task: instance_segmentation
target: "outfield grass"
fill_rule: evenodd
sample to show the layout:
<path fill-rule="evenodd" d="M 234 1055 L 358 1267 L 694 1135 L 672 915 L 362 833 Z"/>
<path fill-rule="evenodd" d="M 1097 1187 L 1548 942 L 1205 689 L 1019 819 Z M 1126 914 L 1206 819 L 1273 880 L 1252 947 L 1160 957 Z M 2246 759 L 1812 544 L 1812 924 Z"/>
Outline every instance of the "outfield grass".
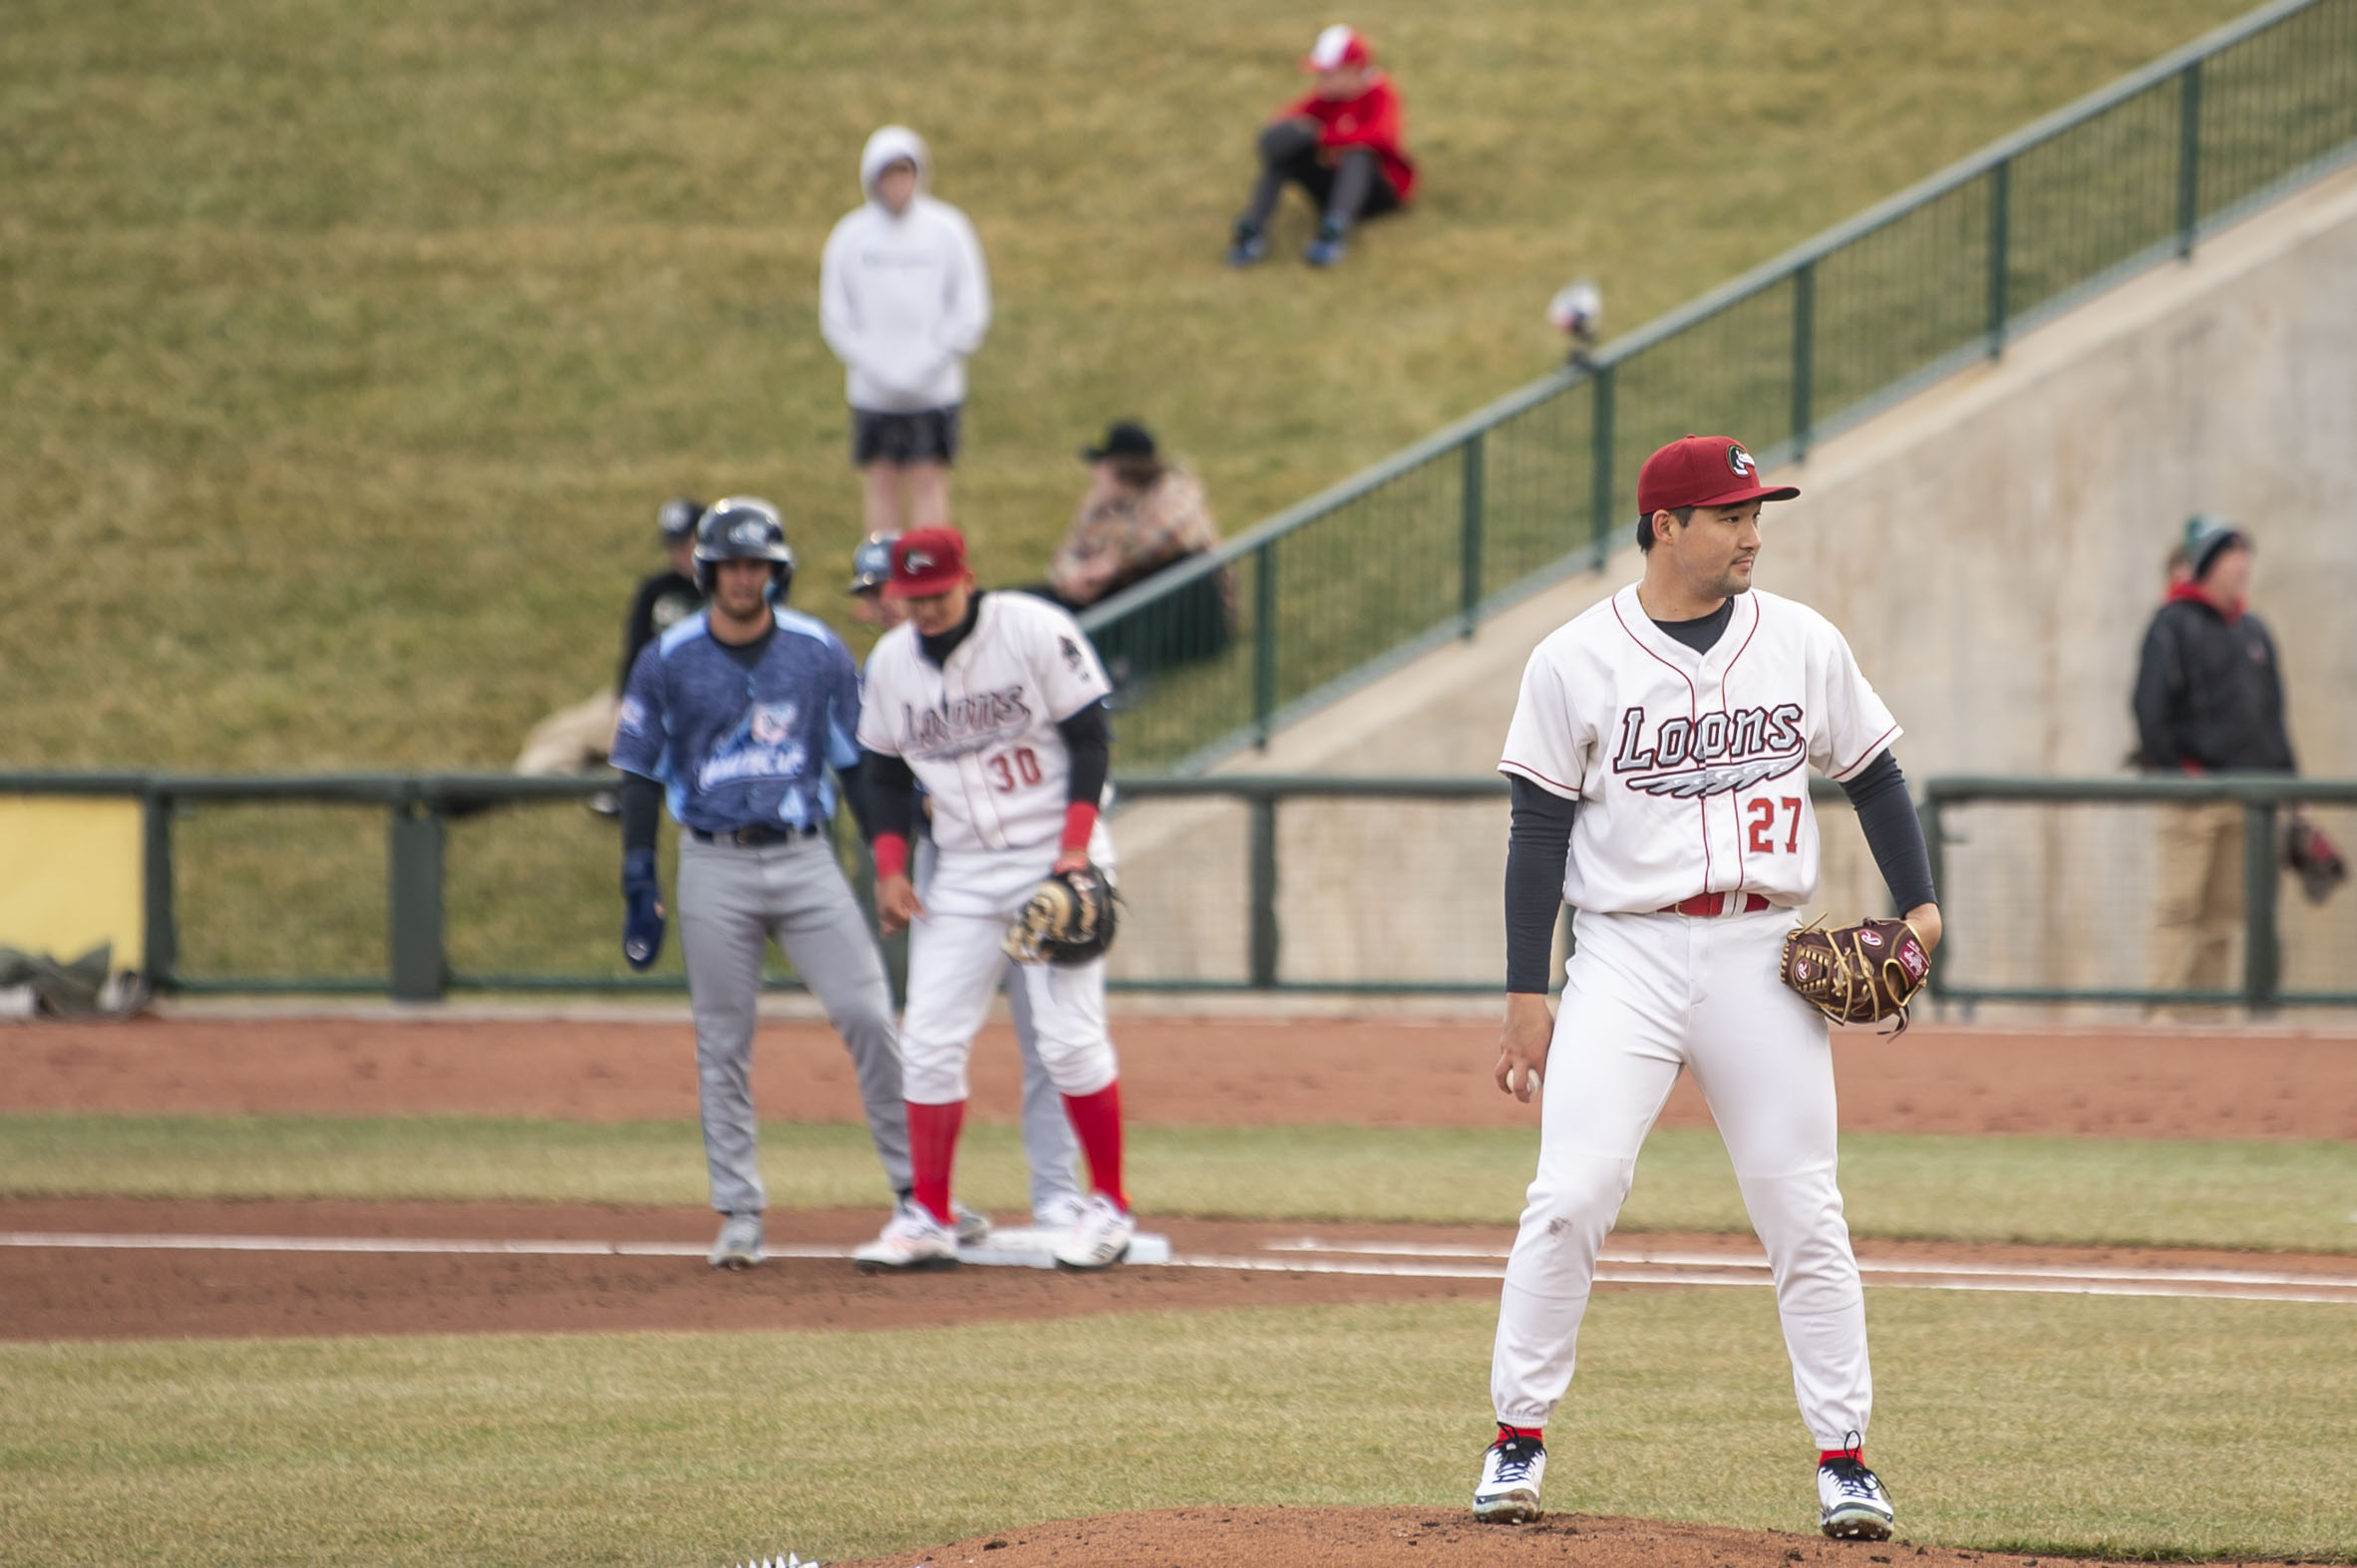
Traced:
<path fill-rule="evenodd" d="M 2162 0 L 2106 9 L 1996 0 L 1895 8 L 1860 0 L 1750 6 L 1368 2 L 1357 11 L 1400 80 L 1428 191 L 1414 215 L 1371 228 L 1344 269 L 1314 277 L 1288 258 L 1241 276 L 1217 266 L 1225 223 L 1243 196 L 1251 127 L 1299 84 L 1292 66 L 1317 18 L 1244 4 L 948 0 L 884 22 L 866 5 L 698 0 L 656 7 L 500 0 L 12 0 L 0 66 L 0 512 L 12 520 L 0 615 L 12 765 L 142 764 L 206 770 L 504 765 L 529 721 L 605 680 L 629 578 L 652 565 L 652 506 L 670 490 L 758 489 L 783 501 L 810 566 L 801 602 L 834 619 L 856 519 L 838 370 L 815 334 L 816 257 L 828 225 L 853 200 L 856 149 L 874 124 L 905 118 L 933 140 L 943 194 L 972 211 L 992 260 L 1000 318 L 976 365 L 958 506 L 988 578 L 1034 576 L 1082 478 L 1071 452 L 1111 416 L 1141 414 L 1196 462 L 1234 529 L 1551 367 L 1560 352 L 1538 313 L 1573 272 L 1600 277 L 1614 326 L 1629 327 L 2244 9 L 2241 0 Z M 1297 204 L 1277 233 L 1283 257 L 1307 234 Z"/>
<path fill-rule="evenodd" d="M 835 1559 L 1094 1512 L 1201 1504 L 1462 1506 L 1486 1432 L 1491 1304 L 1474 1303 L 1130 1316 L 909 1332 L 0 1345 L 6 1557 L 23 1562 L 596 1564 L 718 1563 L 789 1550 Z M 1879 1395 L 1872 1445 L 1911 1541 L 2029 1552 L 2346 1558 L 2357 1535 L 2357 1361 L 2344 1307 L 1868 1291 Z M 1805 1531 L 1815 1524 L 1811 1459 L 1766 1291 L 1609 1294 L 1591 1305 L 1573 1399 L 1549 1431 L 1552 1507 Z"/>
<path fill-rule="evenodd" d="M 71 1113 L 0 1116 L 0 1194 L 111 1194 L 161 1197 L 505 1199 L 696 1204 L 708 1196 L 697 1128 L 683 1121 L 606 1124 L 477 1118 L 156 1117 Z M 2171 1245 L 2357 1253 L 2357 1147 L 2337 1142 L 2193 1142 L 1852 1133 L 1843 1139 L 1843 1181 L 1852 1230 L 1861 1236 L 2126 1245 Z M 1234 1218 L 1505 1223 L 1517 1213 L 1535 1154 L 1534 1131 L 1320 1127 L 1132 1128 L 1131 1189 L 1144 1214 Z M 1647 1143 L 1621 1229 L 1741 1232 L 1749 1228 L 1721 1142 L 1709 1129 L 1658 1129 Z M 843 1124 L 772 1124 L 764 1130 L 764 1166 L 772 1203 L 781 1208 L 872 1205 L 885 1199 L 863 1129 Z M 960 1196 L 1000 1212 L 1027 1207 L 1019 1143 L 1011 1126 L 969 1127 L 960 1156 Z"/>

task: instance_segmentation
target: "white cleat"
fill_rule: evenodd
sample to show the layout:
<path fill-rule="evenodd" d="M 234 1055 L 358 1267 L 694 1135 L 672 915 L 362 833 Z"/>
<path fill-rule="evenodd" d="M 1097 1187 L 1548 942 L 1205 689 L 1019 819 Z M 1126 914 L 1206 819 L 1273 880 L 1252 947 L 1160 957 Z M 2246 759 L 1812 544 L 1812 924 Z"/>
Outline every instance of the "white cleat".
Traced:
<path fill-rule="evenodd" d="M 853 1249 L 851 1256 L 860 1273 L 886 1269 L 902 1270 L 954 1266 L 958 1262 L 955 1233 L 938 1223 L 922 1206 L 912 1201 L 899 1206 L 878 1237 Z"/>
<path fill-rule="evenodd" d="M 1480 1522 L 1515 1524 L 1534 1522 L 1542 1516 L 1539 1491 L 1547 1458 L 1542 1443 L 1538 1438 L 1511 1436 L 1503 1432 L 1485 1452 L 1482 1474 L 1474 1494 L 1473 1512 Z"/>
<path fill-rule="evenodd" d="M 715 1269 L 744 1270 L 761 1264 L 764 1258 L 763 1241 L 763 1218 L 759 1212 L 728 1214 L 708 1255 L 708 1264 Z"/>
<path fill-rule="evenodd" d="M 1894 1510 L 1878 1477 L 1854 1458 L 1838 1457 L 1821 1464 L 1818 1474 L 1822 1532 L 1832 1538 L 1876 1541 L 1889 1539 L 1894 1527 Z"/>
<path fill-rule="evenodd" d="M 1078 1193 L 1064 1193 L 1048 1199 L 1034 1210 L 1034 1225 L 1037 1230 L 1048 1232 L 1068 1231 L 1078 1224 L 1087 1207 L 1087 1200 Z"/>
<path fill-rule="evenodd" d="M 1101 1193 L 1092 1196 L 1067 1235 L 1053 1249 L 1058 1264 L 1075 1269 L 1101 1269 L 1120 1262 L 1127 1256 L 1136 1228 L 1134 1218 Z"/>

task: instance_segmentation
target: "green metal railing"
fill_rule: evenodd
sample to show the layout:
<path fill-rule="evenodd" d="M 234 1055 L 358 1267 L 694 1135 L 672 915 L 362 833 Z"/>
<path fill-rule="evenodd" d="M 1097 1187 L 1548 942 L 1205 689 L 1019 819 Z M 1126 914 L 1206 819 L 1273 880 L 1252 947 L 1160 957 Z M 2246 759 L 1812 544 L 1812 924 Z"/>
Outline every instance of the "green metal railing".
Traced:
<path fill-rule="evenodd" d="M 2357 781 L 2302 780 L 2276 774 L 2091 780 L 1948 778 L 1929 781 L 1921 809 L 1949 936 L 1934 956 L 1931 988 L 1941 1002 L 2223 1004 L 2264 1011 L 2281 1006 L 2357 1006 L 2357 930 L 2327 944 L 2319 972 L 2333 983 L 2305 989 L 2285 986 L 2280 893 L 2283 879 L 2281 813 L 2289 807 L 2357 807 Z M 2166 868 L 2141 877 L 2121 873 L 2142 852 L 2163 860 L 2170 851 L 2157 843 L 2160 811 L 2208 802 L 2233 802 L 2242 810 L 2239 912 L 2242 972 L 2238 987 L 2201 990 L 2123 980 L 2117 973 L 2058 983 L 2048 954 L 2033 951 L 2018 965 L 2036 978 L 2026 981 L 1991 976 L 2006 966 L 1992 950 L 2007 928 L 2026 933 L 2032 946 L 2076 946 L 2085 958 L 2102 959 L 2089 932 L 2117 931 L 2138 954 L 2161 913 L 2154 891 Z M 2029 832 L 2015 828 L 2015 858 L 2030 863 L 2007 866 L 2002 844 L 1981 845 L 1991 896 L 1973 898 L 1957 863 L 1959 846 L 1976 842 L 1958 821 L 1973 806 L 2006 807 L 2010 817 L 2038 807 L 2056 808 Z M 2083 809 L 2109 805 L 2122 831 L 2107 839 L 2090 830 Z M 2120 807 L 2143 807 L 2147 822 L 2130 821 Z"/>
<path fill-rule="evenodd" d="M 658 973 L 632 975 L 619 962 L 615 830 L 584 812 L 544 809 L 609 787 L 611 779 L 365 775 L 233 779 L 110 773 L 0 775 L 0 794 L 109 795 L 143 803 L 146 965 L 158 989 L 187 993 L 358 993 L 422 1002 L 457 992 L 679 992 L 676 943 Z M 2357 891 L 2346 894 L 2294 931 L 2314 984 L 2286 983 L 2278 820 L 2291 802 L 2328 815 L 2335 837 L 2357 844 L 2357 782 L 2217 775 L 2200 779 L 1933 779 L 1921 806 L 1948 934 L 1933 962 L 1932 993 L 1942 1003 L 2117 1003 L 2357 1007 Z M 1497 811 L 1509 791 L 1500 777 L 1397 779 L 1332 776 L 1143 776 L 1116 781 L 1124 810 L 1194 800 L 1241 806 L 1242 832 L 1189 821 L 1189 878 L 1234 877 L 1208 846 L 1226 841 L 1242 856 L 1240 894 L 1241 963 L 1208 979 L 1130 971 L 1114 983 L 1130 989 L 1494 993 L 1497 983 L 1480 940 L 1469 949 L 1481 979 L 1397 967 L 1318 980 L 1286 960 L 1286 911 L 1331 926 L 1331 900 L 1282 897 L 1286 811 L 1308 806 L 1329 840 L 1354 805 L 1458 803 Z M 2239 985 L 2199 990 L 2151 984 L 2142 967 L 2153 934 L 2167 809 L 2229 800 L 2243 808 Z M 1496 881 L 1463 875 L 1451 864 L 1439 886 L 1409 886 L 1391 865 L 1389 894 L 1427 911 L 1416 949 L 1444 948 L 1454 926 L 1496 909 Z M 309 927 L 338 925 L 382 936 L 377 964 L 328 972 L 305 940 Z M 554 940 L 504 949 L 456 927 L 519 925 L 554 912 L 571 920 Z M 1367 822 L 1370 865 L 1414 826 L 1388 814 Z M 842 822 L 839 844 L 855 881 L 864 883 L 865 859 Z M 225 833 L 207 818 L 257 806 L 249 831 Z M 1156 940 L 1150 917 L 1129 941 L 1131 963 Z M 1822 806 L 1841 800 L 1840 787 L 1816 777 L 1810 790 Z M 272 879 L 287 868 L 321 870 L 305 885 Z M 244 955 L 245 968 L 220 967 L 220 954 Z M 210 927 L 239 925 L 234 943 Z"/>
<path fill-rule="evenodd" d="M 1443 643 L 1519 598 L 1602 560 L 1634 523 L 1635 470 L 1651 449 L 1696 429 L 1741 434 L 1769 464 L 1804 457 L 1818 441 L 1976 359 L 2001 355 L 2010 336 L 2144 267 L 2191 254 L 2198 237 L 2357 155 L 2357 0 L 2279 0 L 2017 133 L 1599 351 L 1587 367 L 1548 376 L 1265 521 L 1218 549 L 1090 608 L 1081 621 L 1101 641 L 1164 651 L 1131 696 L 1120 726 L 1125 756 L 1187 773 L 1256 743 L 1293 718 Z M 1202 629 L 1207 601 L 1200 579 L 1225 570 L 1237 578 L 1236 640 L 1223 648 Z"/>
<path fill-rule="evenodd" d="M 144 807 L 144 938 L 149 978 L 162 991 L 188 994 L 318 993 L 387 995 L 401 1001 L 431 1001 L 456 992 L 678 992 L 686 989 L 674 942 L 657 973 L 629 974 L 618 961 L 618 850 L 613 829 L 581 812 L 563 813 L 577 834 L 537 861 L 519 860 L 497 837 L 503 820 L 512 837 L 530 830 L 517 806 L 581 800 L 612 786 L 613 776 L 528 778 L 505 775 L 364 775 L 224 778 L 113 773 L 0 775 L 0 794 L 135 797 Z M 1293 801 L 1504 802 L 1509 785 L 1495 775 L 1465 778 L 1239 777 L 1132 776 L 1114 781 L 1123 807 L 1169 800 L 1229 799 L 1245 808 L 1245 964 L 1232 978 L 1117 977 L 1122 988 L 1162 990 L 1308 990 L 1368 993 L 1495 990 L 1494 979 L 1475 983 L 1396 974 L 1329 982 L 1291 982 L 1283 976 L 1279 811 Z M 450 891 L 455 868 L 479 887 L 496 884 L 505 919 L 512 921 L 570 903 L 609 967 L 600 972 L 523 967 L 473 969 L 455 959 Z M 233 895 L 213 891 L 204 917 L 261 926 L 237 950 L 266 953 L 286 968 L 217 969 L 188 963 L 189 858 L 202 860 L 201 878 L 238 884 Z M 382 968 L 372 973 L 306 971 L 296 956 L 306 925 L 337 920 L 382 930 Z M 195 853 L 186 839 L 206 808 L 266 806 L 259 833 L 236 838 L 226 856 Z M 355 883 L 371 875 L 369 855 L 351 852 L 370 831 L 370 813 L 382 816 L 381 904 L 372 910 L 353 896 Z M 328 862 L 329 880 L 285 889 L 256 874 L 257 865 Z M 845 821 L 838 818 L 838 845 L 864 899 L 869 867 Z M 1822 800 L 1840 799 L 1839 788 L 1820 779 L 1811 787 Z M 772 988 L 800 988 L 791 974 L 772 973 Z M 299 820 L 301 810 L 336 812 L 322 823 Z M 1494 904 L 1495 888 L 1472 895 Z M 454 836 L 479 835 L 454 850 Z M 577 956 L 579 941 L 555 951 Z"/>

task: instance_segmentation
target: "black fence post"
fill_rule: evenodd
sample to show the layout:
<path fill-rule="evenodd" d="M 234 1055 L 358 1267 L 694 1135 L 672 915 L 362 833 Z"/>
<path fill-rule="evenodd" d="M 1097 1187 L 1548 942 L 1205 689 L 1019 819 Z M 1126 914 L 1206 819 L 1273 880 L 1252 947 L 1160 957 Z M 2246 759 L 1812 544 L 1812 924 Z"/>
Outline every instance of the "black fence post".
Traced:
<path fill-rule="evenodd" d="M 1609 553 L 1613 496 L 1612 451 L 1614 442 L 1614 405 L 1615 367 L 1608 364 L 1596 369 L 1593 380 L 1591 446 L 1591 517 L 1593 564 L 1600 571 Z"/>
<path fill-rule="evenodd" d="M 1791 441 L 1794 459 L 1806 459 L 1813 437 L 1813 409 L 1815 260 L 1803 262 L 1794 272 L 1792 380 L 1791 391 Z"/>
<path fill-rule="evenodd" d="M 1486 434 L 1478 431 L 1466 438 L 1461 448 L 1461 635 L 1469 639 L 1474 635 L 1483 591 L 1483 562 L 1486 495 Z"/>
<path fill-rule="evenodd" d="M 144 971 L 151 986 L 160 991 L 171 988 L 175 981 L 176 955 L 176 914 L 172 851 L 172 814 L 176 806 L 173 797 L 151 789 L 143 794 L 143 925 Z"/>
<path fill-rule="evenodd" d="M 2277 868 L 2273 805 L 2260 799 L 2244 801 L 2245 1005 L 2254 1013 L 2272 1011 L 2279 993 L 2280 961 L 2277 921 L 2277 897 L 2280 881 Z"/>
<path fill-rule="evenodd" d="M 1943 893 L 1944 847 L 1940 802 L 1937 796 L 1927 793 L 1917 809 L 1924 838 L 1935 897 Z M 1942 940 L 1932 951 L 1926 985 L 1935 1001 L 1944 1001 L 1945 955 L 1951 933 L 1946 924 L 1943 907 Z"/>
<path fill-rule="evenodd" d="M 1990 358 L 2001 357 L 2008 317 L 2008 279 L 2010 259 L 2010 157 L 1997 161 L 1990 170 L 1987 296 L 1987 330 Z"/>
<path fill-rule="evenodd" d="M 2178 181 L 2178 256 L 2190 260 L 2199 222 L 2199 157 L 2201 62 L 2197 59 L 2189 63 L 2180 74 L 2181 119 Z"/>
<path fill-rule="evenodd" d="M 1276 801 L 1273 792 L 1255 791 L 1248 798 L 1248 958 L 1249 984 L 1256 989 L 1271 989 L 1277 984 L 1280 936 L 1277 920 Z"/>
<path fill-rule="evenodd" d="M 1254 746 L 1265 752 L 1270 738 L 1272 716 L 1276 705 L 1275 639 L 1276 635 L 1275 553 L 1273 539 L 1255 550 L 1253 690 Z"/>
<path fill-rule="evenodd" d="M 390 993 L 400 1001 L 431 1001 L 443 998 L 448 980 L 444 942 L 444 821 L 437 803 L 422 798 L 413 785 L 389 804 L 388 854 Z"/>

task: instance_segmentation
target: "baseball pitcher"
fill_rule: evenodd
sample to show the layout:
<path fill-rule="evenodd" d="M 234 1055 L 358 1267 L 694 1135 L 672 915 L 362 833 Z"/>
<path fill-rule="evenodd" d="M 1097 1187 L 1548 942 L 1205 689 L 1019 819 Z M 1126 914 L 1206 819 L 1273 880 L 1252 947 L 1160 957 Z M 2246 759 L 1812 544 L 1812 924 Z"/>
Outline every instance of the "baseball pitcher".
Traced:
<path fill-rule="evenodd" d="M 1727 437 L 1688 437 L 1653 454 L 1638 479 L 1643 577 L 1549 635 L 1530 655 L 1501 761 L 1514 797 L 1507 882 L 1509 993 L 1496 1083 L 1525 1102 L 1543 1086 L 1541 1149 L 1503 1289 L 1491 1380 L 1498 1434 L 1485 1456 L 1473 1508 L 1483 1520 L 1517 1523 L 1538 1517 L 1544 1426 L 1567 1390 L 1598 1251 L 1628 1192 L 1641 1143 L 1683 1069 L 1709 1101 L 1771 1265 L 1799 1403 L 1818 1451 L 1819 1524 L 1829 1536 L 1883 1540 L 1894 1526 L 1889 1496 L 1861 1457 L 1871 1399 L 1862 1294 L 1836 1180 L 1836 1099 L 1825 1016 L 1779 975 L 1788 936 L 1819 881 L 1819 834 L 1806 785 L 1813 765 L 1847 789 L 1905 925 L 1839 932 L 1851 948 L 1904 945 L 1893 957 L 1917 984 L 1940 929 L 1925 846 L 1890 745 L 1900 731 L 1832 624 L 1802 604 L 1752 588 L 1764 505 L 1799 493 L 1763 483 L 1750 453 Z M 1564 902 L 1573 906 L 1576 942 L 1556 1017 L 1546 1001 L 1552 930 Z"/>

